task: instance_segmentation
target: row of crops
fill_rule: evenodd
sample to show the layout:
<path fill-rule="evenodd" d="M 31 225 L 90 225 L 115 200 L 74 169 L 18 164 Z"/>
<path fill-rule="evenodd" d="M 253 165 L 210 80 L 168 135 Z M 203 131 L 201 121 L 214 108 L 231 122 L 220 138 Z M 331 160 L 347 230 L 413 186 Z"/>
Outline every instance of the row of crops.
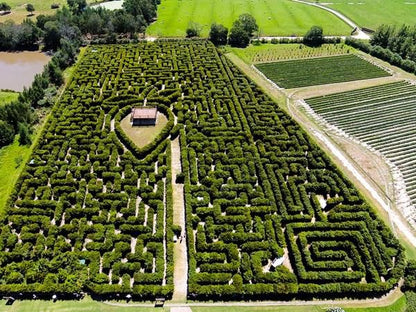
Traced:
<path fill-rule="evenodd" d="M 385 77 L 390 75 L 388 72 L 353 54 L 346 54 L 337 56 L 314 58 L 299 60 L 284 61 L 255 64 L 256 68 L 262 72 L 266 77 L 282 88 L 294 88 L 317 85 L 353 81 L 374 78 Z"/>
<path fill-rule="evenodd" d="M 243 49 L 239 48 L 231 48 L 231 51 L 237 55 L 246 62 L 250 64 L 273 62 L 285 60 L 303 59 L 317 57 L 322 57 L 340 55 L 352 53 L 355 51 L 353 47 L 343 44 L 324 44 L 319 47 L 310 47 L 303 44 L 289 43 L 285 44 L 271 44 L 251 45 Z"/>
<path fill-rule="evenodd" d="M 312 98 L 306 100 L 312 109 L 330 123 L 379 152 L 392 164 L 399 169 L 406 186 L 406 192 L 410 201 L 409 205 L 416 205 L 416 147 L 414 143 L 416 139 L 415 115 L 416 107 L 416 86 L 402 81 L 359 90 L 335 94 L 323 97 Z M 414 220 L 416 215 L 410 213 L 407 217 Z"/>
<path fill-rule="evenodd" d="M 173 280 L 172 181 L 184 183 L 188 253 L 188 298 L 193 299 L 276 299 L 349 296 L 354 297 L 379 296 L 395 286 L 403 273 L 404 255 L 402 247 L 353 186 L 295 122 L 207 41 L 158 41 L 133 45 L 96 46 L 87 50 L 71 82 L 54 111 L 26 169 L 19 180 L 2 223 L 0 238 L 0 292 L 20 292 L 26 295 L 59 292 L 66 295 L 86 290 L 95 295 L 116 297 L 126 293 L 140 299 L 172 296 Z M 169 119 L 168 124 L 153 142 L 144 148 L 138 149 L 121 129 L 120 123 L 131 107 L 144 104 L 158 107 Z M 179 136 L 181 150 L 182 174 L 171 177 L 171 140 Z"/>

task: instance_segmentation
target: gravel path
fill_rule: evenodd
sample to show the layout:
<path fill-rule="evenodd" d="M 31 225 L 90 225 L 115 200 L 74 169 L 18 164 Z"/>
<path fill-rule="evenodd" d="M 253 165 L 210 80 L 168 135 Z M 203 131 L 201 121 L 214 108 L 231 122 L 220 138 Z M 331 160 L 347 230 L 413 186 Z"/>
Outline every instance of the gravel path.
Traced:
<path fill-rule="evenodd" d="M 182 230 L 181 236 L 175 244 L 174 249 L 174 291 L 172 299 L 173 302 L 186 302 L 187 292 L 187 275 L 188 270 L 187 257 L 187 248 L 185 234 L 185 217 L 184 194 L 183 184 L 179 184 L 175 183 L 176 177 L 177 174 L 181 173 L 182 169 L 181 170 L 180 151 L 179 138 L 177 138 L 171 142 L 172 157 L 172 177 L 173 181 L 172 185 L 173 189 L 173 223 L 181 226 Z"/>
<path fill-rule="evenodd" d="M 292 1 L 312 6 L 325 10 L 333 14 L 342 20 L 354 29 L 356 28 L 358 32 L 358 34 L 353 36 L 354 38 L 361 39 L 370 39 L 370 36 L 362 31 L 359 26 L 347 17 L 339 12 L 331 8 L 325 6 L 321 4 L 300 0 L 292 0 Z"/>

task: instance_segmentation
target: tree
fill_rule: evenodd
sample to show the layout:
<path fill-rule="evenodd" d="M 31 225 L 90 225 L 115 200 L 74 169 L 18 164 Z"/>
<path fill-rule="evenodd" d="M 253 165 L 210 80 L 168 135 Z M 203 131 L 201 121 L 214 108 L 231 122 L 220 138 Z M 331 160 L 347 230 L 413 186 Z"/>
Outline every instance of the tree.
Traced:
<path fill-rule="evenodd" d="M 190 21 L 186 30 L 186 36 L 187 38 L 198 37 L 200 36 L 201 30 L 202 29 L 201 25 L 192 21 L 191 22 Z"/>
<path fill-rule="evenodd" d="M 87 6 L 86 0 L 67 0 L 67 3 L 71 11 L 74 15 L 80 15 Z"/>
<path fill-rule="evenodd" d="M 308 32 L 305 35 L 303 39 L 303 43 L 306 45 L 315 47 L 318 46 L 322 45 L 323 41 L 323 29 L 319 26 L 312 26 Z"/>
<path fill-rule="evenodd" d="M 242 27 L 248 34 L 251 37 L 255 31 L 258 31 L 258 26 L 254 17 L 251 15 L 247 13 L 246 13 L 239 16 L 238 21 L 240 21 Z"/>
<path fill-rule="evenodd" d="M 56 50 L 60 45 L 61 36 L 60 32 L 58 28 L 58 23 L 53 21 L 47 21 L 44 26 L 45 30 L 44 37 L 45 50 Z"/>
<path fill-rule="evenodd" d="M 34 8 L 33 4 L 30 4 L 30 3 L 26 5 L 26 9 L 29 13 L 30 16 L 32 16 L 34 11 L 35 11 L 35 6 Z"/>
<path fill-rule="evenodd" d="M 22 145 L 29 145 L 31 144 L 31 140 L 27 124 L 23 123 L 19 123 L 19 144 Z"/>
<path fill-rule="evenodd" d="M 13 142 L 14 137 L 15 133 L 14 132 L 13 127 L 6 122 L 2 120 L 0 120 L 0 147 L 5 146 Z"/>
<path fill-rule="evenodd" d="M 217 46 L 220 45 L 226 45 L 227 43 L 228 32 L 228 28 L 227 28 L 221 24 L 212 23 L 211 28 L 209 35 L 209 39 L 213 42 L 213 44 Z"/>
<path fill-rule="evenodd" d="M 62 85 L 64 81 L 63 76 L 62 70 L 60 68 L 58 63 L 57 65 L 57 61 L 56 59 L 52 59 L 46 66 L 47 72 L 49 77 L 49 81 L 53 84 L 57 86 L 58 86 Z"/>
<path fill-rule="evenodd" d="M 8 3 L 3 2 L 1 3 L 0 4 L 0 11 L 10 11 L 11 9 L 10 5 L 6 4 Z"/>
<path fill-rule="evenodd" d="M 245 30 L 240 20 L 238 20 L 234 22 L 233 26 L 230 31 L 229 42 L 231 46 L 236 47 L 240 47 L 242 48 L 247 47 L 250 41 L 250 37 L 249 33 Z"/>
<path fill-rule="evenodd" d="M 156 2 L 151 0 L 125 0 L 123 4 L 123 7 L 126 12 L 136 17 L 139 16 L 143 16 L 147 23 L 150 23 L 155 17 L 156 19 Z"/>

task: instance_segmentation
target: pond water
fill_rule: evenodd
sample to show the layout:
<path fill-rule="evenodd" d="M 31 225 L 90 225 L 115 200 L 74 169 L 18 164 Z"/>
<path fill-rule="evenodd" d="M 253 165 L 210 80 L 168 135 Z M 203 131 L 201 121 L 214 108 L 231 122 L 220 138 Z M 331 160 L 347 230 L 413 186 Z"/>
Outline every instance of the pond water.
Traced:
<path fill-rule="evenodd" d="M 90 6 L 93 8 L 96 7 L 102 7 L 107 9 L 110 10 L 122 9 L 122 7 L 124 0 L 117 0 L 113 1 L 108 1 L 100 3 L 100 4 Z"/>
<path fill-rule="evenodd" d="M 18 91 L 22 91 L 24 86 L 29 87 L 33 81 L 35 74 L 43 72 L 43 67 L 50 61 L 50 57 L 42 53 L 36 52 L 20 52 L 16 53 L 12 52 L 0 52 L 0 89 L 8 89 Z"/>

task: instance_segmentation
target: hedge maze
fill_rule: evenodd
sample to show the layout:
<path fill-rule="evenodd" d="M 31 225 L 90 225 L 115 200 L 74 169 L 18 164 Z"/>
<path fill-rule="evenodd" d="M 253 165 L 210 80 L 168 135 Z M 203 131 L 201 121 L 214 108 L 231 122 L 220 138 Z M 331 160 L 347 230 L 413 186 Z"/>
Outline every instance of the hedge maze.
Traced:
<path fill-rule="evenodd" d="M 114 297 L 129 293 L 136 299 L 172 296 L 173 288 L 173 264 L 172 183 L 184 183 L 189 270 L 188 275 L 188 298 L 193 299 L 276 299 L 326 297 L 364 297 L 381 295 L 395 286 L 403 273 L 404 251 L 390 231 L 352 185 L 297 124 L 255 85 L 240 72 L 207 41 L 160 41 L 153 43 L 90 47 L 80 63 L 72 82 L 56 107 L 25 171 L 18 183 L 3 221 L 0 237 L 0 292 L 49 293 L 53 291 L 68 294 L 86 290 L 96 295 Z M 137 105 L 157 106 L 169 119 L 167 126 L 152 143 L 140 149 L 123 133 L 119 122 Z M 170 141 L 180 135 L 182 174 L 171 177 Z M 278 259 L 284 260 L 281 265 L 271 265 Z"/>

